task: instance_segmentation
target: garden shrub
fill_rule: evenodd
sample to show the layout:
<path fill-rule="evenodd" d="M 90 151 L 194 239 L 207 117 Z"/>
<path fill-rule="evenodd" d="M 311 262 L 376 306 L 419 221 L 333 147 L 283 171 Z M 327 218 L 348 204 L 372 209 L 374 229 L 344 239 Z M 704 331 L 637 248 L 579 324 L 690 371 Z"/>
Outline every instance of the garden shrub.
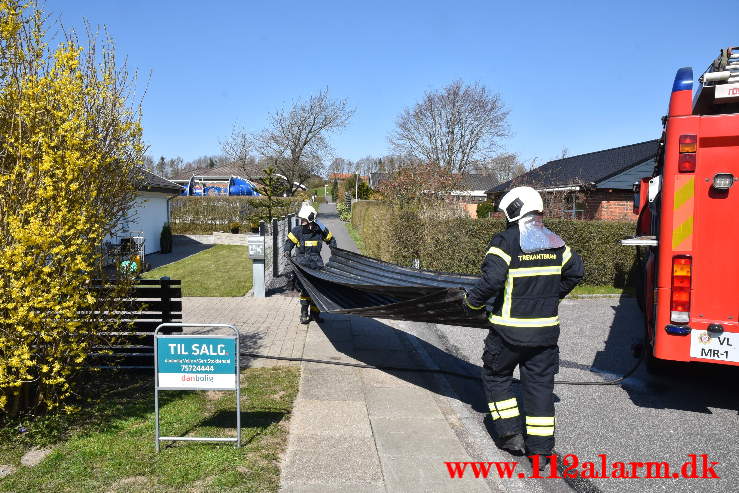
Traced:
<path fill-rule="evenodd" d="M 419 259 L 421 267 L 425 269 L 466 274 L 479 274 L 483 257 L 492 236 L 505 227 L 505 221 L 499 218 L 485 219 L 475 219 L 462 217 L 442 218 L 421 214 L 412 210 L 394 209 L 385 203 L 377 201 L 363 201 L 354 204 L 353 225 L 363 239 L 366 254 L 383 260 L 408 266 L 412 265 L 414 259 Z M 631 284 L 631 272 L 635 257 L 635 249 L 620 245 L 619 240 L 633 235 L 634 225 L 628 222 L 570 220 L 565 219 L 545 219 L 545 224 L 564 239 L 573 249 L 582 255 L 585 263 L 585 283 L 623 287 Z"/>
<path fill-rule="evenodd" d="M 173 240 L 171 228 L 169 223 L 165 223 L 162 228 L 160 235 L 160 253 L 164 254 L 172 252 Z"/>
<path fill-rule="evenodd" d="M 477 205 L 476 212 L 478 218 L 487 218 L 491 215 L 489 214 L 494 211 L 494 202 L 487 200 Z"/>
<path fill-rule="evenodd" d="M 84 49 L 72 34 L 54 49 L 44 30 L 45 14 L 32 2 L 5 0 L 0 2 L 0 165 L 0 417 L 28 412 L 41 413 L 61 408 L 70 411 L 75 408 L 70 402 L 85 384 L 87 359 L 104 332 L 119 324 L 120 297 L 128 293 L 126 282 L 117 284 L 118 288 L 97 289 L 93 280 L 103 275 L 103 240 L 119 231 L 135 202 L 137 184 L 141 184 L 144 147 L 139 114 L 127 98 L 134 83 L 116 62 L 115 50 L 108 41 L 97 44 L 93 34 Z"/>
<path fill-rule="evenodd" d="M 337 212 L 340 220 L 346 222 L 350 222 L 352 215 L 352 210 L 351 205 L 347 205 L 346 203 L 342 202 L 337 202 Z"/>
<path fill-rule="evenodd" d="M 223 231 L 228 229 L 229 223 L 238 223 L 252 227 L 261 220 L 269 221 L 269 200 L 265 197 L 221 196 L 207 196 L 203 197 L 187 196 L 180 196 L 170 201 L 170 217 L 173 234 L 209 234 L 215 231 Z M 272 205 L 272 216 L 281 217 L 298 211 L 302 200 L 300 197 L 274 197 Z"/>

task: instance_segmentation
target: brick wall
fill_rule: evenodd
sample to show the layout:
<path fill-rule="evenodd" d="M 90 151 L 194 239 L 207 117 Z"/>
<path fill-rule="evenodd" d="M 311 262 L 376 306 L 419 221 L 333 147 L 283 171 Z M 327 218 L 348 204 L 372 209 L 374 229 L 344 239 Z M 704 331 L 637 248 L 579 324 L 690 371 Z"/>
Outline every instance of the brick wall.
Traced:
<path fill-rule="evenodd" d="M 625 191 L 596 190 L 588 194 L 585 202 L 584 219 L 612 220 L 623 221 L 636 221 L 637 217 L 633 212 L 633 196 L 631 192 Z"/>

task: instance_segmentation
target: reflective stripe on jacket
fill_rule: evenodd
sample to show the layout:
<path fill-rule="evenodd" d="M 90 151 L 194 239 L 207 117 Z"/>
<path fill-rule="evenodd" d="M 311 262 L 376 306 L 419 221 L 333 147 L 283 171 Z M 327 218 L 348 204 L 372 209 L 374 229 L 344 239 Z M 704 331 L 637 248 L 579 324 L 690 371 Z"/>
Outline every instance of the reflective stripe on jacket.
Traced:
<path fill-rule="evenodd" d="M 320 256 L 322 241 L 334 246 L 336 245 L 336 241 L 331 232 L 324 226 L 316 222 L 308 225 L 299 225 L 295 227 L 288 233 L 288 237 L 284 245 L 285 251 L 290 252 L 296 247 L 296 257 L 309 256 Z"/>
<path fill-rule="evenodd" d="M 520 247 L 518 225 L 514 223 L 504 231 L 495 235 L 489 245 L 481 268 L 482 276 L 479 282 L 469 291 L 468 302 L 474 308 L 485 306 L 493 298 L 489 320 L 496 330 L 509 343 L 530 346 L 543 346 L 556 344 L 559 334 L 558 304 L 560 299 L 567 295 L 583 277 L 583 266 L 581 257 L 567 246 L 530 253 L 523 252 Z"/>

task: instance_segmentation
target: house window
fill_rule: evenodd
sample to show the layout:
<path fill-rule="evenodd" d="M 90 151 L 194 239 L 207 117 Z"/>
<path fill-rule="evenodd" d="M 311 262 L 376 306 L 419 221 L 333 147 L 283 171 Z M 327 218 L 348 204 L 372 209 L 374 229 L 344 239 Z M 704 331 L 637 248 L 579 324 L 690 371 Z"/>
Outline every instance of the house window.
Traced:
<path fill-rule="evenodd" d="M 579 191 L 550 191 L 541 193 L 543 200 L 546 213 L 552 217 L 566 218 L 571 219 L 582 219 L 584 215 L 585 203 L 585 196 L 583 192 Z"/>
<path fill-rule="evenodd" d="M 573 191 L 565 194 L 563 198 L 563 206 L 562 213 L 563 217 L 582 220 L 585 208 L 585 195 L 578 191 Z"/>

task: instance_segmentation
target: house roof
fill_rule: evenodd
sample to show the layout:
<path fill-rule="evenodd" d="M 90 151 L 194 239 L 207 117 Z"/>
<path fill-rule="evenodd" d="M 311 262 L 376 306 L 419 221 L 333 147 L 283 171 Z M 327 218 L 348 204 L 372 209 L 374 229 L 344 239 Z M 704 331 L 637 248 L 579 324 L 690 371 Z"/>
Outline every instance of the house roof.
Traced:
<path fill-rule="evenodd" d="M 179 172 L 169 179 L 182 180 L 188 180 L 193 176 L 243 176 L 245 172 L 236 165 L 231 164 L 229 165 L 225 165 L 212 168 L 207 167 L 205 168 L 191 169 Z"/>
<path fill-rule="evenodd" d="M 459 183 L 456 188 L 467 191 L 478 190 L 487 190 L 492 187 L 496 186 L 499 182 L 495 176 L 478 174 L 464 174 L 460 179 Z"/>
<path fill-rule="evenodd" d="M 175 194 L 179 194 L 182 190 L 181 186 L 174 183 L 147 170 L 141 170 L 143 174 L 138 183 L 137 184 L 137 190 L 141 191 L 158 192 Z"/>
<path fill-rule="evenodd" d="M 528 185 L 537 188 L 548 188 L 575 185 L 592 184 L 596 185 L 629 169 L 652 159 L 656 156 L 658 148 L 658 139 L 643 142 L 551 161 L 520 176 L 491 188 L 486 192 L 491 193 L 506 191 L 516 186 Z"/>
<path fill-rule="evenodd" d="M 473 174 L 469 173 L 461 176 L 456 187 L 457 191 L 485 191 L 499 183 L 496 177 L 491 175 Z M 378 172 L 370 173 L 370 185 L 375 187 L 383 181 L 390 179 L 390 173 Z"/>

